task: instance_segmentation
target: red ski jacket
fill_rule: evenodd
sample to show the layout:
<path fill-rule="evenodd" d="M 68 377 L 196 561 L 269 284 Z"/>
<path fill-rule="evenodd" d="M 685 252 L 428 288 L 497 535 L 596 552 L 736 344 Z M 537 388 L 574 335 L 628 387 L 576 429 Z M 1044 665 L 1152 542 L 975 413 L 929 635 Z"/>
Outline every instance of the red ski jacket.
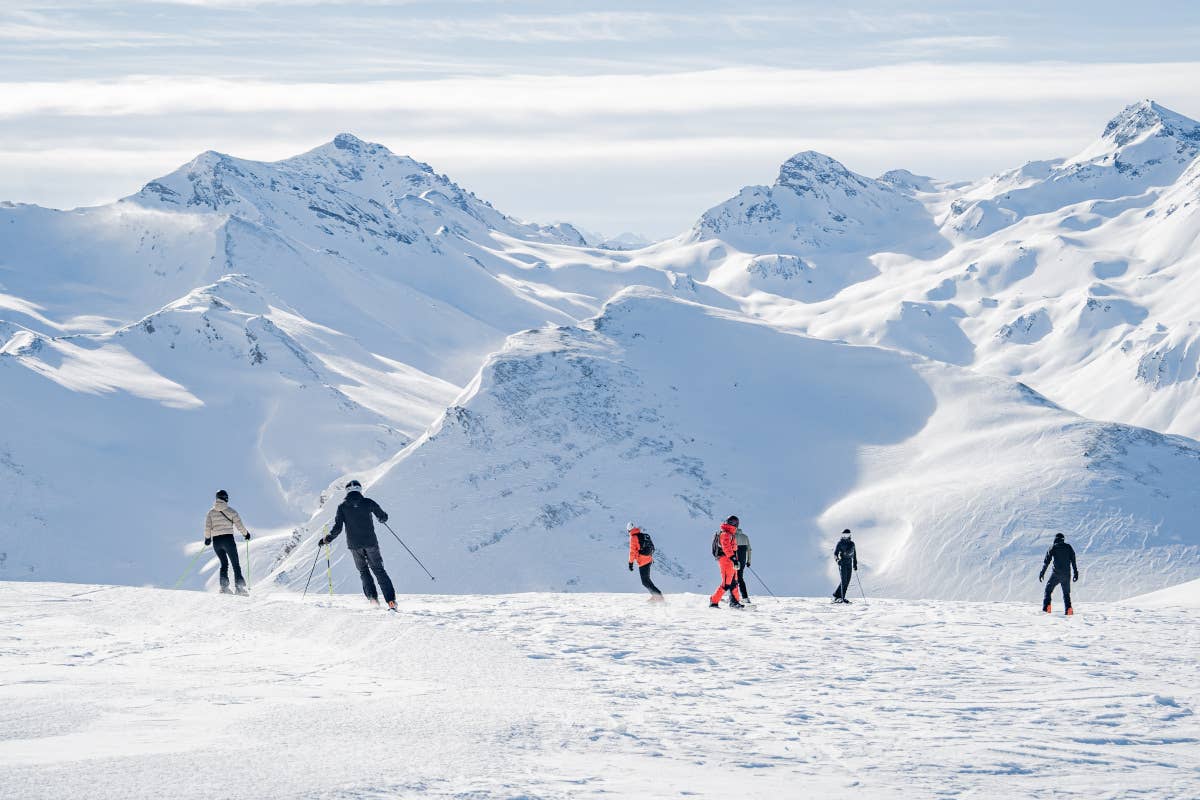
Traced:
<path fill-rule="evenodd" d="M 720 529 L 719 546 L 725 558 L 734 559 L 737 553 L 737 528 L 728 524 L 721 524 Z"/>

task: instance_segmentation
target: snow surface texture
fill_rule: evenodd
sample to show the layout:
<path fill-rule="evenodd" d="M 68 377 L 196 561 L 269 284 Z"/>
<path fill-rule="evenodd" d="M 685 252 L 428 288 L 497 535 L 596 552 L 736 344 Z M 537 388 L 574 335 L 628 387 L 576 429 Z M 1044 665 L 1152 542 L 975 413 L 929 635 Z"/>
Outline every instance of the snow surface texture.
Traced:
<path fill-rule="evenodd" d="M 772 186 L 748 187 L 674 239 L 627 251 L 566 226 L 515 221 L 421 163 L 345 134 L 309 153 L 268 165 L 209 152 L 114 205 L 66 212 L 0 205 L 0 509 L 0 576 L 171 584 L 181 567 L 181 541 L 196 540 L 210 493 L 223 486 L 260 538 L 255 557 L 286 585 L 311 551 L 347 473 L 369 482 L 453 591 L 625 588 L 623 522 L 634 517 L 667 543 L 658 568 L 677 589 L 711 582 L 707 537 L 718 519 L 736 511 L 778 570 L 780 591 L 827 592 L 831 538 L 847 524 L 860 532 L 865 565 L 882 590 L 906 597 L 1036 598 L 1036 567 L 1053 531 L 1064 530 L 1079 548 L 1090 598 L 1127 598 L 1200 576 L 1194 533 L 1196 442 L 1196 425 L 1200 353 L 1194 317 L 1200 175 L 1200 125 L 1147 100 L 1121 111 L 1078 156 L 1028 165 L 974 184 L 949 184 L 897 169 L 871 180 L 816 152 L 789 158 Z M 342 563 L 338 585 L 354 589 Z"/>
<path fill-rule="evenodd" d="M 1073 618 L 1043 615 L 1028 606 L 882 601 L 840 607 L 812 599 L 763 600 L 755 612 L 711 611 L 693 594 L 654 607 L 625 595 L 458 596 L 427 603 L 405 600 L 398 615 L 363 608 L 361 599 L 236 598 L 135 588 L 0 582 L 5 649 L 0 720 L 0 797 L 27 800 L 70 797 L 125 800 L 130 797 L 429 798 L 747 797 L 856 796 L 875 798 L 994 797 L 1180 798 L 1200 796 L 1196 610 L 1093 605 Z"/>

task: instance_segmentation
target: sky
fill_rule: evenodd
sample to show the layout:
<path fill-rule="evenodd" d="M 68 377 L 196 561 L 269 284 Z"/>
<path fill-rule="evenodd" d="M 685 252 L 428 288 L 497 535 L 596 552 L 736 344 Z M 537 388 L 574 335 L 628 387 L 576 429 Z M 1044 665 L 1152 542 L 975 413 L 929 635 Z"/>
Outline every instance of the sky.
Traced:
<path fill-rule="evenodd" d="M 345 131 L 428 163 L 507 213 L 538 222 L 569 221 L 591 231 L 665 237 L 687 229 L 702 212 L 747 185 L 773 182 L 780 163 L 796 152 L 817 149 L 870 176 L 898 167 L 944 179 L 976 179 L 1032 160 L 1071 155 L 1098 136 L 1107 120 L 1129 103 L 1148 97 L 1194 119 L 1200 116 L 1200 2 L 936 2 L 556 2 L 284 0 L 5 0 L 0 7 L 0 199 L 65 208 L 114 201 L 209 149 L 245 158 L 276 160 L 310 149 Z"/>

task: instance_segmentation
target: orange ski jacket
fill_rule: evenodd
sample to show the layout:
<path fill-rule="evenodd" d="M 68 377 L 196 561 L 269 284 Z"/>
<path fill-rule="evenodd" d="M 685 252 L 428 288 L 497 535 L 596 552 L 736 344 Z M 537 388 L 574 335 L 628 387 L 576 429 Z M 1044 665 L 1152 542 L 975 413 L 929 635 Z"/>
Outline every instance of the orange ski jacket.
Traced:
<path fill-rule="evenodd" d="M 638 534 L 642 532 L 640 528 L 635 528 L 630 531 L 630 540 L 629 563 L 635 563 L 640 567 L 653 562 L 653 557 L 639 554 L 640 546 L 640 542 Z"/>

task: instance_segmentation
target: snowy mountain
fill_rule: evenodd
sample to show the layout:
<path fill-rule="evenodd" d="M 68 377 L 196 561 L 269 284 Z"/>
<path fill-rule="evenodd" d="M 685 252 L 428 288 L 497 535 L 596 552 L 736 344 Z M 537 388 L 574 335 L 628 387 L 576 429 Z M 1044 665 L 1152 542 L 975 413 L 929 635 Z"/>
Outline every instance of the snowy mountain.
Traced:
<path fill-rule="evenodd" d="M 627 255 L 574 247 L 583 240 L 568 226 L 540 227 L 510 219 L 425 165 L 343 134 L 307 154 L 266 165 L 209 152 L 125 200 L 107 206 L 64 212 L 11 204 L 0 208 L 0 376 L 6 424 L 0 439 L 7 511 L 0 530 L 6 575 L 164 582 L 177 570 L 179 540 L 197 537 L 205 505 L 215 488 L 228 488 L 255 531 L 287 530 L 311 514 L 332 477 L 377 465 L 425 429 L 509 334 L 527 328 L 586 317 L 631 280 L 696 294 L 679 276 L 631 264 Z M 155 499 L 132 523 L 122 504 L 143 493 Z"/>
<path fill-rule="evenodd" d="M 900 169 L 870 179 L 819 153 L 803 152 L 785 162 L 772 186 L 749 186 L 675 238 L 627 251 L 633 241 L 591 244 L 573 225 L 536 225 L 511 218 L 424 164 L 345 134 L 298 157 L 266 164 L 208 152 L 121 202 L 68 212 L 0 204 L 0 414 L 0 577 L 170 583 L 181 569 L 181 542 L 194 541 L 213 490 L 224 487 L 259 538 L 254 569 L 295 587 L 347 473 L 369 481 L 439 577 L 438 589 L 460 592 L 632 588 L 623 569 L 626 519 L 649 525 L 662 549 L 659 568 L 668 587 L 712 589 L 707 539 L 717 519 L 737 512 L 767 555 L 776 592 L 826 592 L 832 535 L 846 525 L 861 532 L 866 577 L 873 589 L 900 597 L 1033 598 L 1031 577 L 1052 532 L 1064 530 L 1080 548 L 1090 598 L 1127 598 L 1200 576 L 1193 535 L 1200 344 L 1192 311 L 1200 224 L 1200 125 L 1149 101 L 1127 107 L 1077 156 L 1031 164 L 976 183 L 948 183 Z M 427 580 L 391 555 L 411 591 Z M 346 562 L 338 564 L 339 585 L 355 590 Z"/>
<path fill-rule="evenodd" d="M 1095 423 L 1057 407 L 1027 388 L 890 351 L 810 339 L 731 313 L 634 287 L 610 301 L 603 314 L 581 326 L 545 328 L 516 335 L 426 435 L 375 476 L 368 493 L 399 518 L 398 531 L 417 552 L 430 553 L 439 591 L 613 591 L 628 586 L 626 520 L 647 526 L 656 539 L 664 589 L 713 589 L 717 579 L 709 549 L 715 521 L 736 513 L 753 539 L 763 576 L 777 593 L 821 595 L 833 585 L 832 545 L 843 526 L 859 531 L 864 580 L 884 596 L 1035 600 L 1040 589 L 1034 577 L 1055 531 L 1063 530 L 1076 542 L 1091 599 L 1119 599 L 1200 576 L 1200 541 L 1190 523 L 1200 511 L 1200 443 L 1124 426 Z M 284 560 L 285 582 L 300 589 L 331 507 L 311 524 L 308 539 Z M 396 567 L 420 591 L 419 572 L 400 550 Z M 357 579 L 345 558 L 338 579 L 349 588 Z"/>
<path fill-rule="evenodd" d="M 724 263 L 705 277 L 706 281 L 733 295 L 742 297 L 760 291 L 809 302 L 831 298 L 848 285 L 869 279 L 879 273 L 870 256 L 883 250 L 927 257 L 945 252 L 949 245 L 941 235 L 929 210 L 891 181 L 871 179 L 854 173 L 829 156 L 810 151 L 798 154 L 783 164 L 773 186 L 747 186 L 735 197 L 705 212 L 683 241 L 699 243 L 718 241 L 724 246 L 717 252 Z"/>
<path fill-rule="evenodd" d="M 832 188 L 809 196 L 814 205 L 762 221 L 747 213 L 738 218 L 727 212 L 763 190 L 753 186 L 723 206 L 718 218 L 730 222 L 717 232 L 709 211 L 696 226 L 719 237 L 703 255 L 680 243 L 653 251 L 654 262 L 688 270 L 701 283 L 718 285 L 738 299 L 741 307 L 778 325 L 821 337 L 897 348 L 993 375 L 1021 380 L 1058 403 L 1086 415 L 1194 437 L 1200 436 L 1196 327 L 1190 299 L 1196 296 L 1200 193 L 1200 124 L 1146 100 L 1128 107 L 1107 124 L 1099 138 L 1074 157 L 1030 164 L 972 185 L 947 184 L 895 170 L 874 183 L 832 168 L 824 171 Z M 782 254 L 793 230 L 805 230 L 842 212 L 844 197 L 881 197 L 881 185 L 911 201 L 907 206 L 872 204 L 877 213 L 859 227 L 913 234 L 909 244 L 866 235 L 852 237 L 854 245 L 867 245 L 855 264 L 821 276 L 805 267 L 810 259 Z M 922 207 L 938 227 L 934 237 L 913 204 Z M 820 247 L 836 252 L 840 237 L 831 233 Z"/>

